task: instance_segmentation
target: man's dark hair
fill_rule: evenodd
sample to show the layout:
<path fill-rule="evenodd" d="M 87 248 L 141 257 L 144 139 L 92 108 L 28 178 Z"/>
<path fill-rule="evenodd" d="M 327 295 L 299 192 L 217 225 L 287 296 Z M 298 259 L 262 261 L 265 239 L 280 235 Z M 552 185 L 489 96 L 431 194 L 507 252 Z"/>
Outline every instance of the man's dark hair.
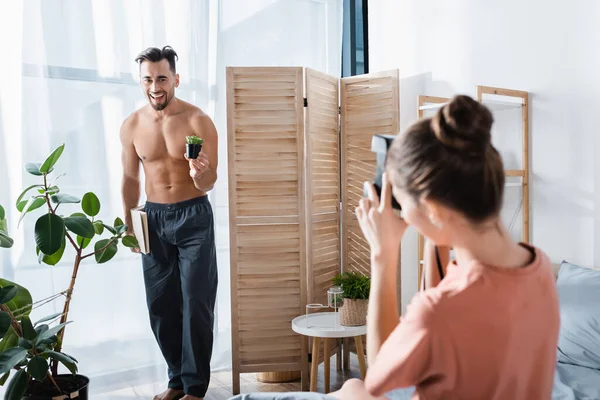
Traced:
<path fill-rule="evenodd" d="M 170 69 L 175 75 L 176 71 L 176 61 L 178 58 L 178 56 L 174 49 L 170 46 L 166 46 L 161 49 L 154 47 L 150 47 L 141 52 L 136 58 L 135 60 L 140 66 L 143 61 L 158 62 L 164 59 L 167 59 L 169 63 Z"/>

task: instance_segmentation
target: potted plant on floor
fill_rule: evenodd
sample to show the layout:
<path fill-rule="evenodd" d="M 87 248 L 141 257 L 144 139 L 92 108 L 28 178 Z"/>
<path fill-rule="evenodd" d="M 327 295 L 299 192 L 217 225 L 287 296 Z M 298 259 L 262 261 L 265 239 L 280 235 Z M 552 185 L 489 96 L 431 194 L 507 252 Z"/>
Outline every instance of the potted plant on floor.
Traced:
<path fill-rule="evenodd" d="M 49 363 L 55 360 L 62 363 L 75 375 L 77 371 L 76 361 L 72 356 L 56 351 L 58 344 L 58 338 L 56 334 L 67 323 L 49 327 L 61 314 L 51 315 L 41 319 L 34 324 L 30 318 L 30 313 L 33 307 L 33 302 L 30 292 L 25 288 L 17 284 L 4 279 L 0 279 L 0 385 L 4 385 L 8 381 L 5 397 L 6 400 L 35 399 L 35 396 L 25 396 L 32 377 L 37 382 L 48 381 L 60 391 L 59 385 L 63 386 L 70 381 L 60 376 L 54 378 L 49 371 Z M 8 233 L 4 207 L 0 206 L 0 248 L 11 248 L 14 242 Z"/>
<path fill-rule="evenodd" d="M 83 261 L 94 259 L 96 263 L 104 263 L 110 260 L 117 254 L 120 244 L 127 247 L 138 247 L 136 238 L 126 234 L 127 227 L 120 218 L 116 218 L 112 224 L 108 224 L 97 218 L 101 207 L 98 197 L 92 192 L 85 193 L 81 199 L 61 192 L 55 181 L 61 176 L 51 176 L 56 164 L 64 150 L 64 143 L 51 153 L 43 163 L 25 163 L 25 170 L 40 179 L 39 183 L 26 188 L 17 199 L 16 206 L 21 213 L 19 224 L 26 215 L 32 211 L 45 206 L 47 211 L 37 219 L 34 228 L 34 238 L 39 262 L 54 266 L 62 259 L 66 246 L 71 246 L 74 251 L 73 266 L 70 283 L 64 294 L 65 299 L 62 312 L 48 318 L 60 318 L 58 325 L 52 328 L 42 326 L 46 319 L 32 325 L 27 316 L 22 316 L 21 321 L 17 318 L 12 318 L 19 322 L 20 327 L 12 325 L 14 331 L 23 330 L 17 344 L 7 342 L 14 350 L 6 356 L 15 355 L 5 359 L 0 354 L 0 364 L 9 369 L 15 368 L 19 370 L 12 379 L 11 393 L 7 393 L 7 399 L 54 400 L 63 398 L 87 400 L 88 377 L 77 375 L 76 360 L 61 352 L 65 335 L 65 328 L 79 268 Z M 24 365 L 29 366 L 31 349 L 34 356 L 45 358 L 46 365 L 37 357 L 37 370 L 20 373 Z M 58 363 L 65 365 L 71 374 L 58 375 Z M 67 215 L 66 208 L 79 203 L 81 209 Z M 23 387 L 17 384 L 27 382 L 22 397 L 17 397 Z M 42 375 L 42 367 L 46 368 L 47 374 Z M 49 348 L 38 347 L 42 342 Z M 41 357 L 40 350 L 45 354 Z M 16 383 L 12 383 L 17 378 Z"/>
<path fill-rule="evenodd" d="M 345 272 L 334 277 L 333 284 L 341 287 L 343 291 L 342 298 L 343 304 L 339 310 L 340 314 L 340 324 L 346 326 L 356 326 L 365 325 L 368 306 L 368 301 L 370 289 L 370 277 L 354 272 Z"/>

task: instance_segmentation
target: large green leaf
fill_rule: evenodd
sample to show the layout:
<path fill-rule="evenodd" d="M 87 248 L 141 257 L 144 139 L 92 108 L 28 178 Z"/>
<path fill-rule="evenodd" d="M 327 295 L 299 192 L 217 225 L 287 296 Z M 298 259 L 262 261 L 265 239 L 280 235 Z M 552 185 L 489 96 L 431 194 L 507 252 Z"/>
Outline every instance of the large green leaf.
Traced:
<path fill-rule="evenodd" d="M 64 323 L 55 326 L 39 334 L 36 340 L 36 343 L 39 343 L 50 338 L 55 335 L 65 326 L 71 322 L 69 321 Z"/>
<path fill-rule="evenodd" d="M 24 213 L 32 211 L 41 207 L 46 203 L 45 198 L 41 196 L 34 196 L 27 200 L 28 201 L 22 200 L 18 202 L 16 206 L 19 212 L 24 212 L 24 210 L 28 210 Z"/>
<path fill-rule="evenodd" d="M 104 263 L 109 261 L 117 254 L 118 248 L 116 242 L 110 239 L 104 239 L 95 243 L 95 258 L 98 264 Z"/>
<path fill-rule="evenodd" d="M 4 374 L 21 362 L 27 355 L 27 351 L 25 349 L 18 347 L 13 347 L 6 350 L 0 354 L 0 374 Z"/>
<path fill-rule="evenodd" d="M 100 202 L 97 196 L 92 192 L 88 192 L 83 196 L 81 205 L 83 210 L 87 215 L 92 217 L 97 216 L 99 212 L 101 207 Z"/>
<path fill-rule="evenodd" d="M 122 243 L 125 247 L 132 248 L 138 248 L 139 246 L 139 244 L 137 240 L 134 236 L 130 235 L 127 235 L 122 238 Z"/>
<path fill-rule="evenodd" d="M 41 176 L 43 175 L 40 171 L 41 164 L 37 163 L 31 163 L 29 162 L 24 165 L 25 170 L 31 174 L 37 176 Z"/>
<path fill-rule="evenodd" d="M 28 384 L 29 378 L 27 373 L 24 369 L 20 369 L 22 370 L 17 371 L 13 378 L 9 381 L 4 399 L 7 400 L 21 400 L 24 396 L 26 392 Z"/>
<path fill-rule="evenodd" d="M 26 316 L 21 319 L 21 325 L 23 329 L 23 338 L 24 338 L 28 340 L 33 340 L 37 337 L 37 333 L 34 328 L 33 324 L 28 316 Z"/>
<path fill-rule="evenodd" d="M 20 320 L 23 316 L 28 315 L 31 311 L 33 300 L 31 295 L 29 291 L 24 287 L 16 283 L 0 278 L 0 287 L 15 286 L 17 289 L 17 294 L 12 300 L 7 303 L 9 309 L 17 320 Z M 2 350 L 0 347 L 0 351 Z"/>
<path fill-rule="evenodd" d="M 51 196 L 51 201 L 58 204 L 65 203 L 80 203 L 81 201 L 80 199 L 74 196 L 67 194 L 63 193 L 59 193 Z"/>
<path fill-rule="evenodd" d="M 4 385 L 8 379 L 10 375 L 11 371 L 8 371 L 7 373 L 3 375 L 0 379 L 0 386 L 4 386 Z"/>
<path fill-rule="evenodd" d="M 117 217 L 114 222 L 113 226 L 116 228 L 119 228 L 117 227 L 121 226 L 125 225 L 121 218 L 119 217 Z"/>
<path fill-rule="evenodd" d="M 87 248 L 90 243 L 91 243 L 92 239 L 80 237 L 78 235 L 76 240 L 78 245 L 81 249 L 83 249 Z"/>
<path fill-rule="evenodd" d="M 91 221 L 86 217 L 68 217 L 63 220 L 67 229 L 79 236 L 90 239 L 94 237 L 95 233 L 94 227 Z"/>
<path fill-rule="evenodd" d="M 57 252 L 60 248 L 63 242 L 65 233 L 65 224 L 62 218 L 54 214 L 49 213 L 40 217 L 37 221 L 34 228 L 35 234 L 35 240 L 37 245 L 41 252 L 47 255 L 51 255 Z"/>
<path fill-rule="evenodd" d="M 46 356 L 57 360 L 67 367 L 72 374 L 77 374 L 78 368 L 76 364 L 76 360 L 65 354 L 54 351 L 49 350 L 44 352 L 39 355 Z"/>
<path fill-rule="evenodd" d="M 104 231 L 104 226 L 102 222 L 103 221 L 98 220 L 93 222 L 94 228 L 97 235 L 102 235 L 102 234 Z"/>
<path fill-rule="evenodd" d="M 12 348 L 18 345 L 18 340 L 19 338 L 14 329 L 11 327 L 8 332 L 0 342 L 0 353 L 10 348 Z"/>
<path fill-rule="evenodd" d="M 64 253 L 66 246 L 66 240 L 63 236 L 63 240 L 61 246 L 58 251 L 51 255 L 47 255 L 43 253 L 36 246 L 36 251 L 38 255 L 38 262 L 53 266 L 59 263 Z"/>
<path fill-rule="evenodd" d="M 38 187 L 39 188 L 43 187 L 43 185 L 35 184 L 37 185 L 32 185 L 23 190 L 22 192 L 17 199 L 16 204 L 17 204 L 17 208 L 19 207 L 18 205 L 29 191 L 34 188 Z M 21 211 L 20 209 L 19 211 Z"/>
<path fill-rule="evenodd" d="M 18 346 L 25 349 L 29 350 L 33 348 L 32 341 L 29 340 L 21 337 L 21 338 L 18 339 Z"/>
<path fill-rule="evenodd" d="M 116 235 L 117 234 L 117 230 L 110 226 L 111 225 L 103 224 L 104 227 L 110 232 L 114 235 Z"/>
<path fill-rule="evenodd" d="M 27 371 L 31 374 L 33 378 L 40 381 L 44 380 L 49 368 L 48 361 L 44 357 L 38 356 L 34 356 L 29 362 L 27 366 Z"/>
<path fill-rule="evenodd" d="M 36 322 L 35 323 L 34 325 L 36 326 L 44 322 L 50 321 L 55 319 L 63 314 L 64 313 L 60 312 L 58 313 L 52 314 L 48 316 L 42 318 Z M 49 329 L 48 328 L 47 325 L 45 330 Z M 41 326 L 40 327 L 40 329 L 43 329 Z"/>
<path fill-rule="evenodd" d="M 17 225 L 19 226 L 22 220 L 28 212 L 32 211 L 40 207 L 45 204 L 45 199 L 41 196 L 32 196 L 27 202 L 21 201 L 17 206 L 17 207 L 21 213 L 19 220 Z"/>
<path fill-rule="evenodd" d="M 17 291 L 18 291 L 17 287 L 13 285 L 7 285 L 7 286 L 0 288 L 0 304 L 5 304 L 9 302 L 17 295 Z"/>
<path fill-rule="evenodd" d="M 60 157 L 64 150 L 65 145 L 63 144 L 62 144 L 51 153 L 40 167 L 39 170 L 42 173 L 49 173 Z"/>
<path fill-rule="evenodd" d="M 0 220 L 3 220 L 5 217 L 5 212 L 4 208 L 0 205 Z"/>
<path fill-rule="evenodd" d="M 0 338 L 4 337 L 7 333 L 11 326 L 11 319 L 9 314 L 5 312 L 0 312 Z"/>
<path fill-rule="evenodd" d="M 14 240 L 4 232 L 0 231 L 0 248 L 10 248 L 13 246 L 14 242 Z"/>
<path fill-rule="evenodd" d="M 4 218 L 0 218 L 0 232 L 2 232 L 8 235 L 8 227 L 7 220 Z"/>

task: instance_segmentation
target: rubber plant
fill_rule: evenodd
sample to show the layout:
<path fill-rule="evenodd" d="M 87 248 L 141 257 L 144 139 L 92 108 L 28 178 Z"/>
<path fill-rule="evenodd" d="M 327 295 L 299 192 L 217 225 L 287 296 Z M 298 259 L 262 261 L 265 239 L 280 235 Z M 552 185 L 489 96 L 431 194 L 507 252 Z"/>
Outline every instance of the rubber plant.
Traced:
<path fill-rule="evenodd" d="M 58 374 L 58 364 L 62 363 L 74 374 L 76 373 L 75 360 L 61 352 L 71 302 L 80 265 L 86 260 L 93 260 L 100 264 L 110 261 L 117 253 L 120 245 L 127 247 L 137 247 L 138 243 L 134 236 L 126 235 L 127 227 L 118 216 L 111 225 L 98 218 L 102 205 L 94 192 L 86 192 L 81 198 L 61 192 L 55 182 L 63 175 L 53 176 L 54 168 L 63 153 L 65 145 L 61 144 L 41 163 L 27 163 L 24 167 L 28 173 L 39 178 L 40 182 L 25 188 L 16 201 L 16 207 L 21 214 L 17 226 L 25 216 L 35 210 L 44 207 L 45 212 L 37 218 L 34 227 L 34 238 L 39 262 L 52 266 L 61 261 L 68 245 L 74 249 L 74 256 L 70 283 L 64 293 L 63 312 L 33 324 L 26 318 L 20 322 L 24 339 L 31 341 L 34 348 L 44 340 L 44 345 L 49 346 L 54 353 L 49 354 L 50 363 L 46 366 L 38 358 L 39 368 L 45 366 L 51 373 L 45 375 L 48 379 L 44 379 L 38 370 L 28 376 L 47 385 L 53 384 L 60 393 L 55 381 Z M 47 330 L 42 323 L 60 316 L 59 324 Z M 21 351 L 12 360 L 19 358 L 15 367 L 19 367 L 24 361 L 25 354 Z M 67 212 L 67 208 L 76 205 L 81 208 L 74 212 Z M 33 332 L 41 331 L 35 338 Z"/>
<path fill-rule="evenodd" d="M 58 343 L 57 333 L 66 323 L 50 327 L 51 321 L 56 320 L 60 314 L 51 315 L 43 318 L 33 324 L 29 316 L 33 306 L 31 294 L 26 288 L 5 279 L 0 279 L 0 385 L 4 385 L 10 377 L 12 370 L 16 371 L 8 383 L 5 396 L 5 400 L 21 400 L 25 394 L 32 378 L 41 381 L 48 380 L 61 392 L 49 370 L 49 361 L 56 360 L 66 366 L 73 374 L 77 373 L 76 361 L 73 357 L 55 350 Z M 0 204 L 0 248 L 11 248 L 14 242 L 8 232 L 4 209 Z"/>

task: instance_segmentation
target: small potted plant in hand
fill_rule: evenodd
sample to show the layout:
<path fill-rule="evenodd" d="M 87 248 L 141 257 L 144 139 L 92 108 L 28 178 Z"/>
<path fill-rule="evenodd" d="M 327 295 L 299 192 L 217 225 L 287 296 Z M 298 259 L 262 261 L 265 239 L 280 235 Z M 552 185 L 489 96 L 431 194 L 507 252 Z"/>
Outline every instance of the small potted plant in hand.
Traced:
<path fill-rule="evenodd" d="M 186 139 L 186 157 L 189 159 L 196 159 L 198 156 L 202 148 L 203 141 L 204 140 L 196 136 L 187 136 Z"/>
<path fill-rule="evenodd" d="M 341 286 L 343 291 L 343 304 L 340 309 L 340 324 L 346 326 L 358 326 L 366 324 L 366 320 L 368 305 L 368 301 L 370 289 L 370 277 L 354 272 L 346 272 L 336 276 L 333 280 L 334 285 Z"/>

